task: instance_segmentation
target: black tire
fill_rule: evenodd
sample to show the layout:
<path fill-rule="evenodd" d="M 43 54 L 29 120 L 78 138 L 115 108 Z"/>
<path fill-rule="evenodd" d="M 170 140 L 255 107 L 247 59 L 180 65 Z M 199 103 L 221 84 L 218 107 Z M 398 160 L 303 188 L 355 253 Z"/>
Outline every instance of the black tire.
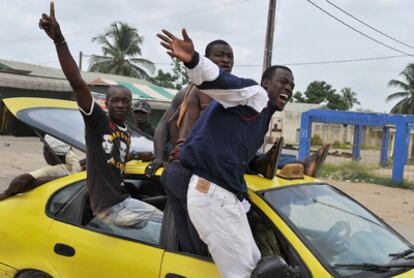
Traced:
<path fill-rule="evenodd" d="M 20 272 L 14 277 L 19 278 L 53 278 L 53 277 L 46 273 L 36 270 L 24 270 Z"/>

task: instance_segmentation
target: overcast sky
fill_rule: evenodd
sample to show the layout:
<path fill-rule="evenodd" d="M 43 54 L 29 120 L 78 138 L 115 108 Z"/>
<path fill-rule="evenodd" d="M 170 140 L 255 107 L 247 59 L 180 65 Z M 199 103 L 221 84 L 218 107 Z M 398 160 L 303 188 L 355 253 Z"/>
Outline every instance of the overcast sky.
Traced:
<path fill-rule="evenodd" d="M 161 47 L 155 35 L 162 27 L 177 33 L 182 27 L 186 27 L 198 50 L 202 52 L 209 41 L 220 38 L 226 40 L 232 45 L 235 56 L 235 66 L 233 72 L 238 75 L 259 80 L 262 68 L 263 54 L 268 4 L 268 0 L 111 0 L 55 0 L 56 15 L 73 55 L 77 57 L 80 51 L 87 55 L 100 53 L 100 46 L 91 42 L 91 38 L 104 32 L 113 21 L 123 21 L 138 29 L 140 34 L 145 38 L 142 47 L 144 57 L 156 63 L 157 68 L 168 69 L 163 63 L 170 63 L 169 58 Z M 401 54 L 366 38 L 329 17 L 305 0 L 278 0 L 274 41 L 273 64 L 287 64 L 391 56 Z M 308 84 L 315 80 L 324 80 L 339 90 L 347 85 L 357 92 L 362 107 L 381 112 L 389 111 L 393 103 L 385 103 L 385 97 L 397 89 L 387 87 L 387 82 L 391 79 L 396 78 L 408 63 L 413 62 L 413 57 L 408 57 L 348 63 L 305 65 L 290 65 L 295 75 L 296 90 L 303 92 Z M 37 26 L 40 14 L 49 10 L 49 0 L 0 0 L 0 27 L 0 58 L 50 66 L 59 67 L 53 44 Z M 410 45 L 414 45 L 414 20 L 412 14 L 414 7 L 414 0 L 332 0 L 331 1 L 372 26 Z M 378 34 L 338 11 L 324 0 L 311 0 L 315 3 L 362 32 L 406 53 L 414 53 L 414 49 L 406 47 Z M 88 64 L 87 59 L 84 63 L 84 69 Z"/>

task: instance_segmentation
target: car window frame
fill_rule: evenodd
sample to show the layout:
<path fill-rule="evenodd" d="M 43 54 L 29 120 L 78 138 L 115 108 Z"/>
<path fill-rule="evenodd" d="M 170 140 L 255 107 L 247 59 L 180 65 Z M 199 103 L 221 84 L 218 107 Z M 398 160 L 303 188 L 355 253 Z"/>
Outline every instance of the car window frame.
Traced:
<path fill-rule="evenodd" d="M 80 191 L 81 193 L 82 189 L 86 187 L 86 183 L 73 193 L 72 195 L 57 211 L 53 213 L 49 209 L 53 200 L 56 196 L 57 195 L 63 191 L 68 189 L 70 187 L 75 186 L 80 183 L 85 181 L 85 179 L 80 179 L 75 181 L 60 188 L 54 192 L 49 197 L 45 207 L 45 212 L 47 216 L 53 219 L 57 218 L 56 217 L 60 212 L 62 210 L 71 203 L 76 196 Z"/>
<path fill-rule="evenodd" d="M 283 247 L 283 252 L 285 256 L 280 255 L 284 260 L 288 259 L 284 257 L 289 256 L 288 252 L 292 252 L 293 254 L 299 262 L 299 263 L 298 267 L 303 268 L 304 272 L 308 275 L 306 278 L 311 278 L 313 277 L 312 272 L 298 252 L 287 238 L 280 230 L 277 226 L 266 214 L 259 206 L 254 203 L 250 201 L 251 206 L 250 210 L 254 210 L 264 221 L 271 225 L 274 233 L 276 233 L 277 237 L 280 237 L 276 240 L 281 241 L 285 241 L 282 243 L 280 243 L 282 249 Z M 271 211 L 276 211 L 267 203 L 266 204 L 273 210 Z M 292 267 L 296 267 L 292 265 L 291 265 L 286 261 L 287 264 Z M 258 192 L 254 193 L 259 196 L 262 199 Z M 292 251 L 286 250 L 284 249 L 289 249 Z M 282 246 L 285 245 L 287 246 Z"/>
<path fill-rule="evenodd" d="M 59 218 L 58 214 L 54 215 L 48 212 L 48 208 L 54 196 L 63 190 L 80 182 L 85 182 L 85 185 L 78 190 L 73 195 L 70 199 L 59 211 L 60 212 L 66 207 L 70 206 L 73 202 L 77 201 L 74 199 L 85 197 L 79 193 L 86 193 L 83 191 L 87 190 L 86 179 L 81 179 L 76 181 L 61 188 L 55 192 L 50 196 L 45 208 L 46 212 L 46 215 L 56 221 L 60 222 L 80 228 L 89 231 L 113 237 L 119 239 L 141 244 L 161 249 L 166 250 L 163 245 L 162 236 L 164 232 L 165 226 L 164 227 L 165 220 L 164 216 L 161 225 L 160 236 L 160 240 L 159 244 L 156 244 L 116 234 L 96 228 L 87 226 L 82 224 L 82 219 L 77 219 L 76 223 L 63 218 Z"/>
<path fill-rule="evenodd" d="M 347 276 L 341 276 L 323 257 L 313 246 L 306 237 L 293 223 L 290 219 L 286 217 L 277 209 L 264 197 L 264 193 L 272 191 L 282 190 L 288 188 L 307 186 L 316 185 L 325 185 L 329 187 L 338 193 L 350 199 L 359 205 L 364 209 L 368 211 L 371 215 L 381 223 L 385 225 L 385 227 L 393 232 L 403 241 L 411 246 L 413 245 L 403 237 L 394 229 L 374 213 L 352 197 L 335 187 L 327 183 L 323 182 L 313 182 L 311 183 L 304 183 L 288 185 L 281 187 L 273 188 L 259 191 L 255 192 L 289 227 L 301 241 L 306 247 L 317 259 L 322 266 L 334 277 L 349 277 Z M 385 277 L 389 277 L 389 275 L 397 275 L 403 273 L 407 271 L 406 269 L 397 269 L 393 271 L 387 272 L 385 276 L 374 276 L 377 278 Z M 363 271 L 351 277 L 360 278 L 366 277 L 367 274 L 372 272 L 367 271 Z"/>

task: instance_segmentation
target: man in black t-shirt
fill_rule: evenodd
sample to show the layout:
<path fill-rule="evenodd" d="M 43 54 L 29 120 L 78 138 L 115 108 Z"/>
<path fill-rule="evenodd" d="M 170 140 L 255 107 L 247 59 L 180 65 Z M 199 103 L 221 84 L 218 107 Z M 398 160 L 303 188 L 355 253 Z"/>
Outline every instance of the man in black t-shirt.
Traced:
<path fill-rule="evenodd" d="M 121 86 L 110 87 L 106 96 L 106 103 L 109 113 L 108 117 L 100 106 L 94 102 L 90 91 L 86 83 L 82 78 L 79 70 L 69 50 L 54 14 L 54 5 L 51 1 L 50 15 L 43 14 L 38 26 L 54 41 L 62 70 L 76 94 L 77 102 L 85 123 L 85 138 L 87 153 L 87 182 L 89 191 L 91 208 L 95 216 L 106 223 L 122 226 L 129 226 L 137 224 L 141 227 L 150 219 L 158 222 L 162 217 L 162 212 L 147 203 L 131 198 L 124 188 L 123 176 L 131 139 L 128 129 L 124 122 L 130 109 L 132 96 L 130 91 L 126 88 Z"/>

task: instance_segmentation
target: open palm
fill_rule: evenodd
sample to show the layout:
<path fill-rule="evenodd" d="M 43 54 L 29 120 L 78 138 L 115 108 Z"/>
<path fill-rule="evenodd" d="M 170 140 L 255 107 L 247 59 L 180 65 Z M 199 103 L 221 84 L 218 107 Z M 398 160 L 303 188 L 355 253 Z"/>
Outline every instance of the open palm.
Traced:
<path fill-rule="evenodd" d="M 161 40 L 161 45 L 167 49 L 167 53 L 172 57 L 175 57 L 183 62 L 187 63 L 191 61 L 194 54 L 195 53 L 194 46 L 185 29 L 182 29 L 182 33 L 183 39 L 179 39 L 167 30 L 162 30 L 162 34 L 156 34 Z"/>

